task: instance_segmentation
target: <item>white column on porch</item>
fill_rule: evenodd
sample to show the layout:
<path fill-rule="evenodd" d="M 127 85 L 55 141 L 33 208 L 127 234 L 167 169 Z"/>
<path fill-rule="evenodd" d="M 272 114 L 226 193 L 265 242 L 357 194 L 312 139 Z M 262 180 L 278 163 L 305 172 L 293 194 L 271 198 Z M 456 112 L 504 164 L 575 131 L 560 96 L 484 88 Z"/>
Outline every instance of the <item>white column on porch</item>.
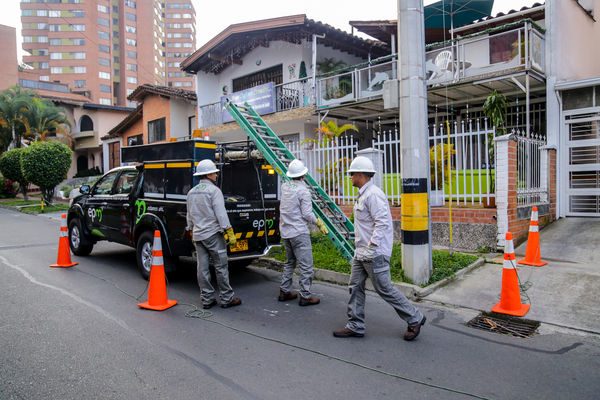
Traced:
<path fill-rule="evenodd" d="M 377 173 L 373 176 L 372 180 L 374 184 L 383 190 L 383 174 L 384 170 L 383 161 L 383 152 L 384 151 L 370 147 L 356 152 L 356 156 L 363 156 L 371 160 Z"/>
<path fill-rule="evenodd" d="M 495 180 L 497 219 L 497 245 L 499 249 L 504 247 L 505 236 L 508 231 L 509 222 L 508 215 L 509 185 L 509 147 L 508 145 L 511 134 L 495 137 Z"/>

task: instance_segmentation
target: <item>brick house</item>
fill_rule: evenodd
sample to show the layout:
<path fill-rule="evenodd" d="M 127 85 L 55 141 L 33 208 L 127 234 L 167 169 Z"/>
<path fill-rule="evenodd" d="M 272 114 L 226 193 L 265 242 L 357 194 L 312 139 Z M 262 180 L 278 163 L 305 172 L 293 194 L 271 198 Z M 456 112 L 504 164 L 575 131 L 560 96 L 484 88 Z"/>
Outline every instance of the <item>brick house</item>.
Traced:
<path fill-rule="evenodd" d="M 136 101 L 139 105 L 115 126 L 110 130 L 106 136 L 102 137 L 105 157 L 104 162 L 108 169 L 121 165 L 120 156 L 121 147 L 179 140 L 191 138 L 196 127 L 196 94 L 192 91 L 148 84 L 144 84 L 135 89 L 127 98 L 131 101 Z"/>

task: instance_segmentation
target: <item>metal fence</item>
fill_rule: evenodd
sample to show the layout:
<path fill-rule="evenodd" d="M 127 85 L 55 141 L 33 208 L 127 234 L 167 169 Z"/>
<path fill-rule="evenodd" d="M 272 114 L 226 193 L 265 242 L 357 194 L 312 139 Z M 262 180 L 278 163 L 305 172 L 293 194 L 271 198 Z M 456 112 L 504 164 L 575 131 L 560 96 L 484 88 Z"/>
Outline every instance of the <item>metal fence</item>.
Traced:
<path fill-rule="evenodd" d="M 337 204 L 349 204 L 353 202 L 357 194 L 356 190 L 351 184 L 349 177 L 346 172 L 358 148 L 358 144 L 352 136 L 343 136 L 325 141 L 307 143 L 289 142 L 286 145 L 294 155 L 297 158 L 303 161 L 308 169 L 310 174 L 321 186 Z"/>
<path fill-rule="evenodd" d="M 494 187 L 495 172 L 494 165 L 494 149 L 493 138 L 496 130 L 487 126 L 487 119 L 457 123 L 443 123 L 431 126 L 429 132 L 431 194 L 430 201 L 432 206 L 443 206 L 447 200 L 466 205 L 483 204 L 491 202 L 491 198 L 495 198 Z"/>
<path fill-rule="evenodd" d="M 517 201 L 519 205 L 523 205 L 534 204 L 548 201 L 548 194 L 545 182 L 542 181 L 542 152 L 541 147 L 546 145 L 546 138 L 540 135 L 531 134 L 528 138 L 524 130 L 517 130 L 512 132 L 517 136 L 517 161 L 518 173 L 517 177 L 518 181 L 517 186 Z"/>
<path fill-rule="evenodd" d="M 430 195 L 431 206 L 442 206 L 449 201 L 461 205 L 483 205 L 492 204 L 495 197 L 495 185 L 494 144 L 495 128 L 487 126 L 487 119 L 474 120 L 433 125 L 429 127 Z M 285 143 L 291 152 L 305 163 L 311 175 L 323 188 L 337 204 L 350 204 L 354 202 L 357 192 L 346 173 L 347 168 L 358 150 L 358 143 L 353 137 L 345 135 L 328 141 L 305 143 L 291 142 Z M 542 166 L 541 147 L 546 144 L 546 139 L 535 134 L 528 138 L 523 131 L 513 131 L 518 140 L 517 153 L 518 183 L 517 193 L 519 205 L 547 202 L 548 196 L 541 171 Z M 401 198 L 401 142 L 398 130 L 380 132 L 372 141 L 371 146 L 380 151 L 382 156 L 381 187 L 392 205 L 399 205 Z"/>
<path fill-rule="evenodd" d="M 382 163 L 383 170 L 381 180 L 381 187 L 390 202 L 394 205 L 400 205 L 401 195 L 401 180 L 400 176 L 401 164 L 401 152 L 399 131 L 396 129 L 392 131 L 385 131 L 378 133 L 376 137 L 372 140 L 371 146 L 375 149 L 380 150 L 383 158 Z"/>

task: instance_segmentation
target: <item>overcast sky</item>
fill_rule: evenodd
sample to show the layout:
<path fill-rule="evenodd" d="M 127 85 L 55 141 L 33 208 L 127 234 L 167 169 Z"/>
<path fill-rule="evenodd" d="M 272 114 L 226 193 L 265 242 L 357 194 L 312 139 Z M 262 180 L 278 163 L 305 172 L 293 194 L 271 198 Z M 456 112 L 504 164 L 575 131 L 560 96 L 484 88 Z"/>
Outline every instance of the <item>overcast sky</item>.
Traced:
<path fill-rule="evenodd" d="M 196 11 L 197 47 L 200 47 L 231 24 L 295 14 L 306 14 L 308 18 L 326 23 L 340 29 L 350 32 L 349 20 L 397 19 L 397 0 L 368 0 L 363 2 L 343 0 L 297 0 L 293 1 L 275 0 L 222 0 L 218 1 L 208 0 L 192 0 Z M 20 24 L 20 13 L 19 0 L 1 0 L 2 10 L 0 14 L 0 24 L 11 26 L 17 28 L 17 49 L 21 49 Z M 524 6 L 531 6 L 536 0 L 496 0 L 492 14 L 509 11 L 511 9 L 519 9 Z M 138 7 L 145 2 L 151 0 L 137 0 Z M 437 0 L 425 0 L 425 5 L 433 3 Z"/>

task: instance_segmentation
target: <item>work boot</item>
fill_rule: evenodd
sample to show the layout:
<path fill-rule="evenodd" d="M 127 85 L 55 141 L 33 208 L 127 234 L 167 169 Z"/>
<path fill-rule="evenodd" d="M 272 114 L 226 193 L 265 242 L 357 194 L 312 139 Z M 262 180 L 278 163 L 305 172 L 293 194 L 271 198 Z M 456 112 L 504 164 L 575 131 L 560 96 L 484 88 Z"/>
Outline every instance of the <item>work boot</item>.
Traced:
<path fill-rule="evenodd" d="M 311 297 L 307 299 L 301 297 L 299 301 L 299 306 L 306 306 L 315 305 L 320 303 L 320 299 L 316 297 Z"/>
<path fill-rule="evenodd" d="M 203 305 L 203 309 L 209 309 L 218 304 L 216 299 L 212 299 L 211 302 L 208 303 Z"/>
<path fill-rule="evenodd" d="M 289 292 L 285 292 L 281 290 L 280 291 L 278 301 L 282 302 L 290 300 L 293 300 L 297 298 L 297 294 L 295 293 Z"/>
<path fill-rule="evenodd" d="M 228 308 L 238 306 L 242 304 L 241 298 L 235 297 L 230 302 L 222 304 L 221 305 L 222 308 Z"/>
<path fill-rule="evenodd" d="M 341 338 L 354 337 L 358 337 L 360 338 L 364 336 L 364 334 L 355 332 L 350 329 L 346 327 L 342 328 L 344 329 L 338 330 L 333 332 L 333 336 L 336 337 Z"/>
<path fill-rule="evenodd" d="M 423 319 L 419 323 L 412 325 L 408 325 L 407 330 L 404 335 L 404 340 L 408 341 L 412 341 L 413 340 L 418 336 L 420 332 L 421 326 L 425 324 L 426 320 L 426 316 L 423 316 Z"/>

